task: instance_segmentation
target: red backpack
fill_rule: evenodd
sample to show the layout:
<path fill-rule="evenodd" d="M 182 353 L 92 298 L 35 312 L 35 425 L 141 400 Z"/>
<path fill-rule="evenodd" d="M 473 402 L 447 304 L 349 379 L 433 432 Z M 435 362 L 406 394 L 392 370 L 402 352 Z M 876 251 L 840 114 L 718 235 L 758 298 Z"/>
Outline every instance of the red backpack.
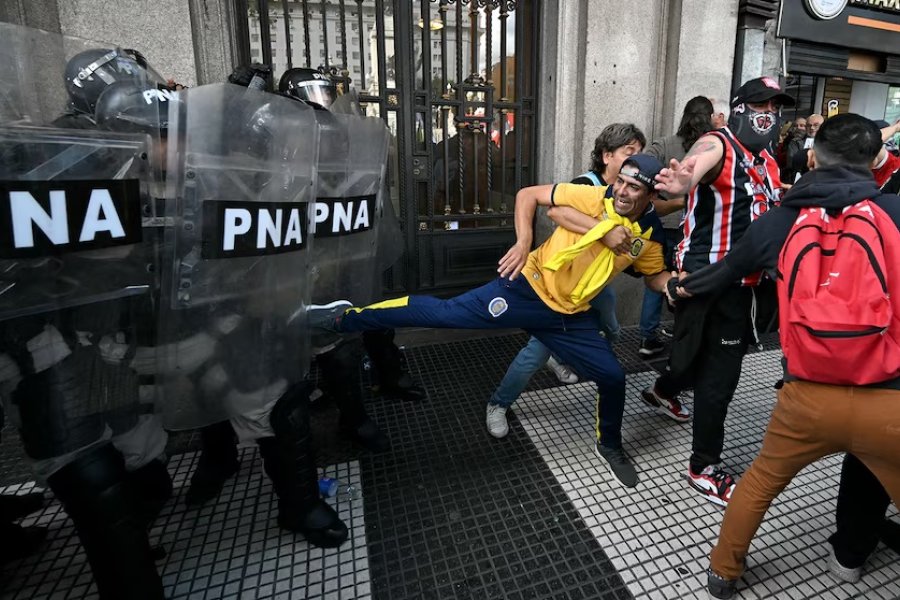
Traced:
<path fill-rule="evenodd" d="M 780 314 L 780 338 L 789 373 L 800 379 L 835 385 L 862 385 L 883 382 L 900 376 L 900 232 L 891 218 L 874 203 L 864 199 L 833 216 L 821 207 L 801 209 L 779 256 L 777 285 Z"/>

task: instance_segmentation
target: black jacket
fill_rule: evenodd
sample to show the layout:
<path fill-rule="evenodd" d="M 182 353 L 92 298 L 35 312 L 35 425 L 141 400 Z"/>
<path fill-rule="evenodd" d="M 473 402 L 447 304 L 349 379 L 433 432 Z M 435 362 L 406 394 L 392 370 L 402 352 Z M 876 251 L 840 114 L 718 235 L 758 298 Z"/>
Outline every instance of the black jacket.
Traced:
<path fill-rule="evenodd" d="M 886 212 L 900 230 L 900 196 L 882 193 L 877 187 L 870 170 L 842 167 L 824 167 L 807 173 L 798 182 L 783 198 L 781 206 L 765 213 L 747 229 L 746 233 L 724 259 L 689 275 L 680 283 L 684 289 L 694 295 L 710 294 L 730 285 L 745 275 L 761 270 L 767 271 L 774 277 L 781 249 L 801 208 L 812 206 L 823 207 L 827 209 L 839 209 L 865 199 L 871 200 Z M 900 380 L 878 384 L 878 387 L 900 387 Z"/>

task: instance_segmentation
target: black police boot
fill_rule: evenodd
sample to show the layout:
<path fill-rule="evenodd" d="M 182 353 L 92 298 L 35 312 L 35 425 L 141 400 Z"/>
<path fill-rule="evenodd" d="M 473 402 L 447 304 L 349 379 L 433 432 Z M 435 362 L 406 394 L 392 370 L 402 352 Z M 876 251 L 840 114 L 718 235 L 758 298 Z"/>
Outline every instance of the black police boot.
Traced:
<path fill-rule="evenodd" d="M 881 541 L 888 547 L 892 549 L 895 553 L 900 554 L 900 524 L 890 519 L 885 519 L 885 520 L 880 537 Z"/>
<path fill-rule="evenodd" d="M 43 508 L 45 503 L 44 496 L 42 492 L 33 492 L 28 494 L 22 495 L 4 494 L 0 496 L 0 522 L 11 522 L 22 518 Z"/>
<path fill-rule="evenodd" d="M 226 481 L 237 473 L 239 464 L 235 434 L 229 421 L 224 421 L 205 427 L 201 430 L 201 454 L 196 468 L 185 496 L 185 504 L 189 506 L 202 505 L 216 498 L 221 492 Z"/>
<path fill-rule="evenodd" d="M 379 330 L 363 332 L 363 343 L 374 368 L 378 383 L 377 391 L 389 398 L 407 401 L 420 401 L 427 398 L 427 394 L 423 388 L 414 382 L 408 373 L 404 370 L 401 351 L 394 343 L 394 330 Z"/>
<path fill-rule="evenodd" d="M 416 384 L 408 373 L 404 372 L 394 381 L 382 383 L 378 390 L 385 396 L 389 398 L 404 401 L 420 401 L 427 398 L 427 392 L 420 386 Z"/>
<path fill-rule="evenodd" d="M 162 582 L 154 564 L 144 522 L 138 514 L 138 500 L 126 482 L 126 473 L 122 456 L 111 445 L 107 444 L 77 459 L 50 476 L 48 483 L 72 520 L 86 554 L 96 582 L 100 598 L 104 600 L 120 599 L 159 600 L 164 598 Z"/>
<path fill-rule="evenodd" d="M 325 393 L 334 400 L 340 412 L 340 434 L 372 452 L 383 452 L 389 449 L 390 443 L 387 437 L 368 416 L 362 402 L 362 383 L 360 375 L 360 367 L 362 351 L 358 338 L 346 340 L 330 352 L 320 355 L 316 359 L 321 371 L 320 385 Z"/>
<path fill-rule="evenodd" d="M 311 446 L 307 392 L 306 385 L 300 384 L 292 388 L 277 402 L 269 418 L 276 437 L 259 439 L 258 443 L 266 471 L 273 483 L 279 502 L 278 524 L 282 528 L 301 533 L 313 545 L 327 548 L 340 546 L 348 537 L 348 530 L 335 511 L 319 497 L 317 472 Z"/>
<path fill-rule="evenodd" d="M 24 558 L 37 551 L 47 535 L 47 528 L 34 526 L 24 527 L 8 522 L 0 522 L 0 565 Z"/>
<path fill-rule="evenodd" d="M 127 474 L 126 479 L 140 501 L 139 511 L 147 526 L 158 516 L 162 508 L 172 495 L 173 489 L 172 479 L 163 461 L 159 459 L 154 459 L 145 465 Z"/>

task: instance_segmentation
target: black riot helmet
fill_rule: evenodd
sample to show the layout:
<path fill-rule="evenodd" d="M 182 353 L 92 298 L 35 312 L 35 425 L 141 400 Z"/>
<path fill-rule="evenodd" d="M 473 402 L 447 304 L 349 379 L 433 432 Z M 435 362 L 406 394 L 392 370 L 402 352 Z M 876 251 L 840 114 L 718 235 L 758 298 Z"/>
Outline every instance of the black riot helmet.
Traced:
<path fill-rule="evenodd" d="M 112 84 L 103 91 L 96 102 L 95 111 L 95 121 L 99 127 L 110 131 L 125 132 L 154 133 L 158 130 L 165 137 L 168 127 L 169 104 L 179 101 L 178 92 L 165 89 L 160 89 L 145 82 L 129 81 L 120 81 Z"/>
<path fill-rule="evenodd" d="M 286 71 L 282 76 L 279 83 L 279 92 L 297 99 L 321 105 L 326 108 L 330 107 L 337 96 L 337 87 L 330 76 L 318 70 L 309 68 L 293 68 Z"/>
<path fill-rule="evenodd" d="M 99 96 L 111 85 L 120 81 L 132 81 L 151 82 L 164 86 L 165 81 L 147 62 L 143 55 L 134 50 L 115 48 L 117 49 L 95 49 L 83 51 L 69 60 L 64 71 L 65 84 L 70 100 L 71 107 L 77 112 L 93 115 Z"/>

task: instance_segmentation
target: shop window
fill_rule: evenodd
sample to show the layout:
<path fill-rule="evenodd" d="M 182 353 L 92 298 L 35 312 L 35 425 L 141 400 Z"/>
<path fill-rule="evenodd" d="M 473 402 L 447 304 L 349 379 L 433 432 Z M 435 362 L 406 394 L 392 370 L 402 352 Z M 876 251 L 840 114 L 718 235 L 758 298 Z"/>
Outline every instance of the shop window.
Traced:
<path fill-rule="evenodd" d="M 885 120 L 889 123 L 893 123 L 900 119 L 900 86 L 891 86 L 889 89 L 887 103 L 885 109 Z"/>
<path fill-rule="evenodd" d="M 817 77 L 806 75 L 795 75 L 788 78 L 785 87 L 785 92 L 794 98 L 796 106 L 782 109 L 782 116 L 784 121 L 793 121 L 800 117 L 806 117 L 818 111 L 814 106 L 817 81 Z"/>

